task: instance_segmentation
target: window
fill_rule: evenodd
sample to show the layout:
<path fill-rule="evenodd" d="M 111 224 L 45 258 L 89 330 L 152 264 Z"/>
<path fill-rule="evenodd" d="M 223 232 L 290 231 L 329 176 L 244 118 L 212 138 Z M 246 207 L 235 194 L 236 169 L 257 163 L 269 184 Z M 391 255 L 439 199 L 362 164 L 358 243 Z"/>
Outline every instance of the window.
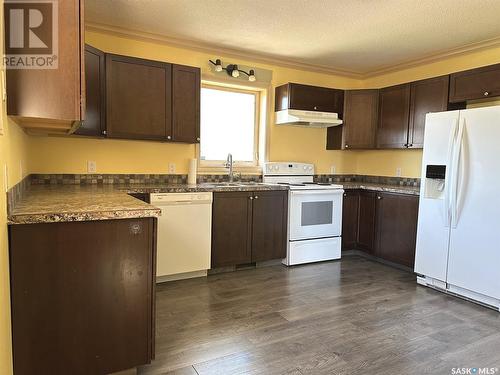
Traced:
<path fill-rule="evenodd" d="M 201 115 L 200 134 L 201 138 L 200 145 L 200 165 L 210 167 L 221 167 L 226 160 L 228 153 L 232 153 L 235 166 L 257 166 L 259 110 L 259 91 L 247 90 L 217 86 L 203 85 L 201 91 Z"/>

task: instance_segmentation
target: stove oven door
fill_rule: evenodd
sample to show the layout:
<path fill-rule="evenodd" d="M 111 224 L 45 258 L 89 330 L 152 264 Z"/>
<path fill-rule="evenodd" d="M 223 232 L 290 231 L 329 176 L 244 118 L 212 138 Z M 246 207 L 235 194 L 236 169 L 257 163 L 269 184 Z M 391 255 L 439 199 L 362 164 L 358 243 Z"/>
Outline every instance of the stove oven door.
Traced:
<path fill-rule="evenodd" d="M 343 189 L 329 190 L 324 190 L 298 190 L 290 192 L 289 220 L 290 241 L 334 237 L 341 236 Z"/>

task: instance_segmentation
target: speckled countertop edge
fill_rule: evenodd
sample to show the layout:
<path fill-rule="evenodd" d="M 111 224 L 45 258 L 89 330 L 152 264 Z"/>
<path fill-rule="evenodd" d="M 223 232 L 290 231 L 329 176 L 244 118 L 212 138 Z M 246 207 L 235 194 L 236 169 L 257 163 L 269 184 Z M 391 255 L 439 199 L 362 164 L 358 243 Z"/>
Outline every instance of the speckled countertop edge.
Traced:
<path fill-rule="evenodd" d="M 286 186 L 263 184 L 253 184 L 242 186 L 218 186 L 208 183 L 196 185 L 183 185 L 179 184 L 167 185 L 111 185 L 105 186 L 55 185 L 36 185 L 30 186 L 25 195 L 16 205 L 8 215 L 8 225 L 24 224 L 87 221 L 157 217 L 161 216 L 161 210 L 153 205 L 144 202 L 128 195 L 130 193 L 175 193 L 198 192 L 251 191 L 276 190 L 289 190 Z"/>
<path fill-rule="evenodd" d="M 196 185 L 177 184 L 149 185 L 140 184 L 105 186 L 53 185 L 43 185 L 31 186 L 25 196 L 10 213 L 8 219 L 8 224 L 24 224 L 66 222 L 159 217 L 161 213 L 160 209 L 128 195 L 130 193 L 178 193 L 201 192 L 269 191 L 276 190 L 288 190 L 288 186 L 268 184 L 253 184 L 241 186 L 222 186 L 210 183 L 204 183 Z M 347 190 L 357 189 L 415 195 L 419 195 L 419 187 L 390 185 L 353 182 L 340 183 Z"/>
<path fill-rule="evenodd" d="M 420 193 L 420 187 L 416 186 L 403 186 L 395 185 L 379 184 L 356 182 L 345 182 L 341 183 L 344 187 L 345 190 L 357 190 L 355 189 L 363 190 L 376 191 L 394 193 L 405 194 L 410 195 L 414 195 L 418 196 Z"/>

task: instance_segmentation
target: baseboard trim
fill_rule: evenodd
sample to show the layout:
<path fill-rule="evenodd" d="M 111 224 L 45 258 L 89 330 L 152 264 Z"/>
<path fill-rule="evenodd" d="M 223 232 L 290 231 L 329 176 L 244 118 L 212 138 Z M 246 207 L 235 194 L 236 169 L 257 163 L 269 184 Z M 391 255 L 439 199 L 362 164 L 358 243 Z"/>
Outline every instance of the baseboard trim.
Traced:
<path fill-rule="evenodd" d="M 170 275 L 160 276 L 159 275 L 156 279 L 156 283 L 160 283 L 173 281 L 186 279 L 202 277 L 206 277 L 207 275 L 207 270 L 200 270 L 202 271 L 197 271 L 182 273 Z"/>
<path fill-rule="evenodd" d="M 403 271 L 408 272 L 413 274 L 415 273 L 413 269 L 409 267 L 392 262 L 383 259 L 369 254 L 361 250 L 353 249 L 349 250 L 346 250 L 342 251 L 342 256 L 359 256 L 379 263 L 399 269 Z"/>

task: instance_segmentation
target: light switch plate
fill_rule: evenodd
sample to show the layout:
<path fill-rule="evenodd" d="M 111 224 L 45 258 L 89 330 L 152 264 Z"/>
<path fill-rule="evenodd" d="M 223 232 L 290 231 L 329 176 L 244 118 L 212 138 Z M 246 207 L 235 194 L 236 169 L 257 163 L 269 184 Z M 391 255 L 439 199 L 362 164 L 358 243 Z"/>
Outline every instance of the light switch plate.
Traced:
<path fill-rule="evenodd" d="M 399 167 L 397 168 L 396 169 L 396 177 L 401 177 L 402 173 L 402 169 Z"/>
<path fill-rule="evenodd" d="M 94 161 L 87 161 L 87 173 L 96 173 L 97 168 L 96 167 L 96 162 Z"/>
<path fill-rule="evenodd" d="M 330 173 L 332 174 L 336 174 L 336 166 L 332 165 L 330 168 Z"/>

